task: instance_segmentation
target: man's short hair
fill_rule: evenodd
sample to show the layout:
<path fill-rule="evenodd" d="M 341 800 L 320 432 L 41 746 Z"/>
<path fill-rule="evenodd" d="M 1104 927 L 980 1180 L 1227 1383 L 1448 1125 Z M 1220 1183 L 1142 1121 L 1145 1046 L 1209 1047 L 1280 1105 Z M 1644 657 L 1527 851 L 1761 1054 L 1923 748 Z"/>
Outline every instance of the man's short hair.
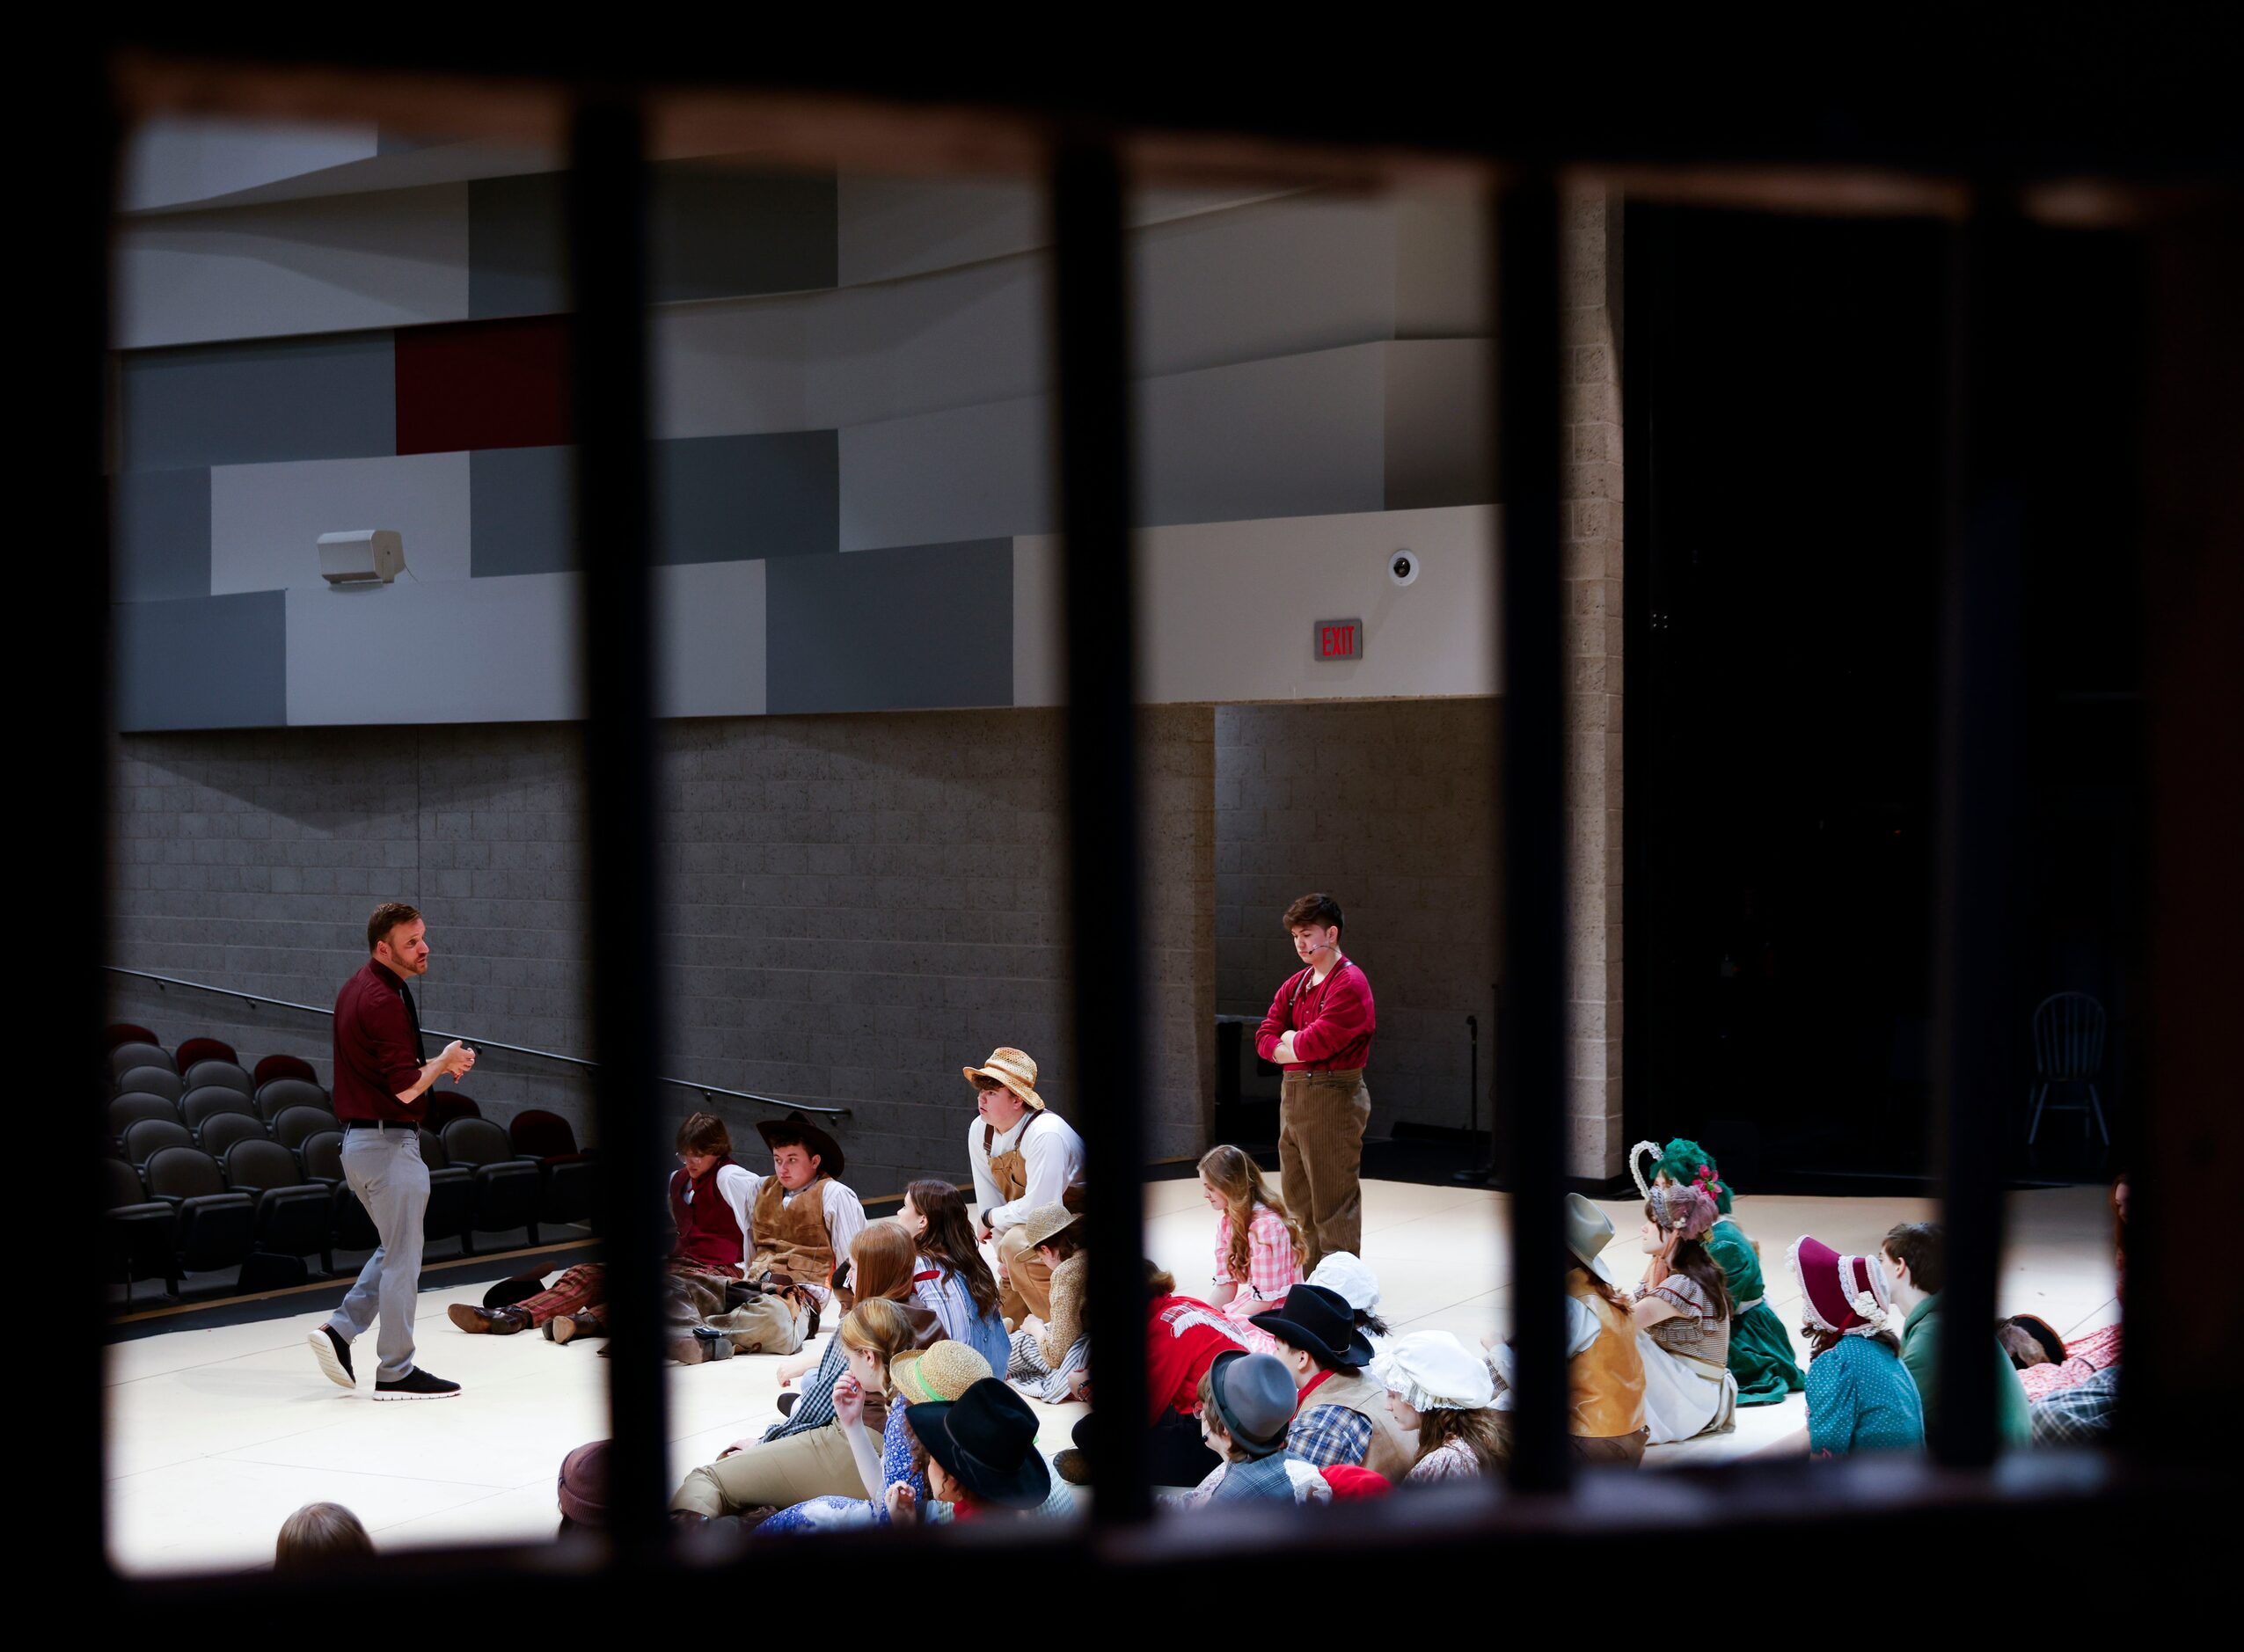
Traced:
<path fill-rule="evenodd" d="M 384 941 L 397 927 L 421 919 L 422 915 L 417 908 L 405 903 L 389 902 L 376 908 L 368 921 L 367 936 L 369 953 Z"/>
<path fill-rule="evenodd" d="M 732 1156 L 733 1146 L 727 1124 L 714 1114 L 697 1112 L 689 1116 L 680 1127 L 676 1138 L 676 1151 L 681 1153 L 692 1152 L 724 1158 Z"/>
<path fill-rule="evenodd" d="M 1881 1246 L 1888 1256 L 1906 1265 L 1915 1288 L 1930 1295 L 1941 1291 L 1945 1283 L 1945 1234 L 1941 1225 L 1934 1223 L 1898 1224 L 1886 1233 Z"/>
<path fill-rule="evenodd" d="M 1302 895 L 1290 904 L 1283 916 L 1283 927 L 1289 932 L 1300 926 L 1341 927 L 1343 923 L 1341 905 L 1331 895 L 1320 892 Z"/>

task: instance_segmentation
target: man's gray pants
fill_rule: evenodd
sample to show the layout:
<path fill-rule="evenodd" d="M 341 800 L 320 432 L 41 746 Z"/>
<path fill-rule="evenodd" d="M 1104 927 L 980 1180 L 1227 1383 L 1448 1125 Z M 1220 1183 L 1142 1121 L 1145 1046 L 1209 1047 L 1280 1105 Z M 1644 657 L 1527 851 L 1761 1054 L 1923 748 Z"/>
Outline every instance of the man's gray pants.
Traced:
<path fill-rule="evenodd" d="M 347 1340 L 355 1340 L 379 1318 L 377 1381 L 400 1381 L 413 1371 L 413 1326 L 423 1247 L 423 1218 L 430 1191 L 429 1173 L 421 1157 L 416 1128 L 348 1129 L 340 1152 L 347 1183 L 373 1222 L 381 1241 L 328 1325 Z"/>

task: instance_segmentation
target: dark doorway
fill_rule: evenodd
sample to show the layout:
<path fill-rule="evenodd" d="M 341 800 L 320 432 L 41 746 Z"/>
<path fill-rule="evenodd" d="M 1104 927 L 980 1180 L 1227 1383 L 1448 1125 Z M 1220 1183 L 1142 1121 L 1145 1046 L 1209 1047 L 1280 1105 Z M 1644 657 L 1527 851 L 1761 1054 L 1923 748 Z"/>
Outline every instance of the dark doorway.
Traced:
<path fill-rule="evenodd" d="M 1945 528 L 1948 232 L 1933 222 L 1801 219 L 1634 206 L 1626 221 L 1627 648 L 1625 1103 L 1631 1137 L 1697 1134 L 1742 1185 L 1765 1188 L 1916 1182 L 1933 1170 L 1929 1080 L 1940 582 Z M 2103 1174 L 2123 1150 L 2137 828 L 2135 548 L 2125 540 L 2138 456 L 2124 376 L 2136 274 L 2098 237 L 2034 232 L 2016 244 L 2031 265 L 1992 346 L 2019 419 L 1992 435 L 2027 501 L 2028 725 L 2020 847 L 2029 891 L 2018 925 L 2017 1082 L 1987 1104 L 2004 1109 L 2017 1175 Z M 2116 1145 L 2107 1151 L 2085 1114 L 2045 1118 L 2038 1148 L 2026 1150 L 2033 1005 L 2060 989 L 2094 993 L 2112 1027 L 2099 1094 Z"/>

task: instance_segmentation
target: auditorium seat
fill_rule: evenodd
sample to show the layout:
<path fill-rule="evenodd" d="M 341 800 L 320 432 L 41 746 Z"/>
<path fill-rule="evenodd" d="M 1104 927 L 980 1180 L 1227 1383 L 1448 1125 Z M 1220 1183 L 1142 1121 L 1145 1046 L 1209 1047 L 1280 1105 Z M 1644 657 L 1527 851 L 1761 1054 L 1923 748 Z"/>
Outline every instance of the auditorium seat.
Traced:
<path fill-rule="evenodd" d="M 569 1223 L 594 1220 L 600 1202 L 600 1167 L 594 1155 L 579 1150 L 572 1128 L 559 1115 L 543 1109 L 526 1109 L 515 1115 L 508 1123 L 508 1137 L 516 1155 L 537 1161 L 541 1173 L 540 1222 Z"/>
<path fill-rule="evenodd" d="M 273 1120 L 272 1135 L 281 1145 L 292 1151 L 299 1149 L 314 1135 L 340 1130 L 340 1121 L 324 1107 L 300 1105 L 286 1107 Z"/>
<path fill-rule="evenodd" d="M 245 1098 L 252 1095 L 255 1088 L 247 1071 L 230 1060 L 212 1058 L 199 1061 L 183 1070 L 182 1083 L 187 1090 L 208 1086 L 223 1086 L 235 1090 Z"/>
<path fill-rule="evenodd" d="M 133 1122 L 122 1132 L 121 1140 L 126 1159 L 132 1166 L 143 1171 L 155 1153 L 166 1148 L 194 1145 L 193 1133 L 177 1119 L 150 1118 Z"/>
<path fill-rule="evenodd" d="M 474 1227 L 478 1190 L 470 1167 L 451 1166 L 439 1136 L 424 1127 L 417 1131 L 423 1163 L 428 1167 L 431 1185 L 429 1201 L 424 1214 L 424 1239 L 429 1240 L 458 1238 L 464 1254 L 473 1254 L 472 1231 Z"/>
<path fill-rule="evenodd" d="M 148 1027 L 135 1024 L 122 1023 L 110 1025 L 104 1033 L 105 1048 L 113 1050 L 128 1042 L 161 1048 L 157 1035 Z"/>
<path fill-rule="evenodd" d="M 285 1077 L 269 1080 L 260 1085 L 255 1093 L 255 1102 L 259 1115 L 269 1123 L 274 1122 L 282 1112 L 293 1107 L 308 1106 L 332 1112 L 330 1094 L 315 1082 Z"/>
<path fill-rule="evenodd" d="M 451 1093 L 438 1093 L 433 1090 L 428 1093 L 424 1122 L 429 1129 L 441 1132 L 453 1121 L 463 1118 L 480 1119 L 482 1115 L 479 1105 L 470 1096 Z"/>
<path fill-rule="evenodd" d="M 141 1067 L 155 1067 L 176 1074 L 177 1069 L 170 1053 L 152 1043 L 133 1042 L 119 1045 L 111 1051 L 109 1070 L 113 1078 L 121 1080 L 134 1069 Z"/>
<path fill-rule="evenodd" d="M 106 1163 L 106 1234 L 110 1276 L 127 1284 L 127 1303 L 131 1301 L 131 1288 L 137 1281 L 151 1278 L 164 1279 L 169 1290 L 176 1293 L 179 1273 L 173 1242 L 176 1218 L 171 1205 L 149 1199 L 138 1173 L 129 1164 L 113 1159 Z"/>
<path fill-rule="evenodd" d="M 198 1144 L 223 1164 L 230 1149 L 238 1143 L 245 1141 L 271 1142 L 263 1121 L 244 1114 L 223 1112 L 206 1118 L 197 1135 Z"/>
<path fill-rule="evenodd" d="M 117 1079 L 116 1093 L 120 1094 L 135 1092 L 156 1094 L 177 1101 L 184 1091 L 179 1074 L 169 1066 L 146 1064 L 126 1070 Z"/>
<path fill-rule="evenodd" d="M 255 1247 L 255 1203 L 248 1195 L 227 1189 L 219 1164 L 198 1148 L 170 1145 L 157 1151 L 149 1161 L 144 1173 L 151 1196 L 172 1207 L 176 1213 L 175 1243 L 179 1268 L 187 1272 L 205 1272 L 239 1266 Z"/>
<path fill-rule="evenodd" d="M 298 1155 L 307 1179 L 329 1188 L 333 1195 L 333 1247 L 347 1251 L 370 1250 L 380 1245 L 379 1236 L 370 1218 L 348 1186 L 341 1166 L 341 1148 L 344 1137 L 340 1129 L 327 1129 L 304 1141 Z"/>
<path fill-rule="evenodd" d="M 108 1128 L 113 1138 L 121 1138 L 132 1124 L 145 1118 L 181 1122 L 175 1103 L 163 1097 L 142 1093 L 129 1093 L 113 1099 L 107 1105 Z"/>
<path fill-rule="evenodd" d="M 256 1118 L 254 1104 L 246 1094 L 223 1085 L 206 1085 L 188 1091 L 180 1101 L 180 1114 L 189 1129 L 199 1133 L 206 1121 L 223 1114 L 237 1114 Z"/>
<path fill-rule="evenodd" d="M 250 1194 L 256 1202 L 255 1236 L 259 1251 L 298 1258 L 317 1253 L 325 1271 L 332 1272 L 334 1196 L 331 1189 L 304 1178 L 293 1154 L 276 1142 L 261 1138 L 239 1140 L 227 1151 L 223 1161 L 225 1178 L 230 1188 Z"/>
<path fill-rule="evenodd" d="M 471 1168 L 477 1187 L 474 1229 L 479 1232 L 507 1232 L 526 1229 L 530 1244 L 537 1245 L 542 1177 L 536 1161 L 515 1155 L 506 1132 L 493 1122 L 479 1117 L 455 1119 L 442 1127 L 441 1140 L 449 1164 Z"/>
<path fill-rule="evenodd" d="M 174 1053 L 176 1065 L 183 1074 L 200 1061 L 215 1059 L 232 1064 L 238 1062 L 237 1053 L 231 1046 L 214 1037 L 200 1036 L 185 1040 Z"/>
<path fill-rule="evenodd" d="M 292 1055 L 273 1054 L 261 1058 L 252 1070 L 252 1082 L 259 1089 L 276 1079 L 294 1079 L 317 1085 L 318 1072 L 308 1060 Z"/>

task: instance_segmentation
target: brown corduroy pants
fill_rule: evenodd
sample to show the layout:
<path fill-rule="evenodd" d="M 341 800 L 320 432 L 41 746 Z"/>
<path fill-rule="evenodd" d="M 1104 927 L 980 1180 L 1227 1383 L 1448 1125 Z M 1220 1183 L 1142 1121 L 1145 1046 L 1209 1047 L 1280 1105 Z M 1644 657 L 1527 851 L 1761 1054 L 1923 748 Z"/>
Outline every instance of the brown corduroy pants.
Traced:
<path fill-rule="evenodd" d="M 1363 1069 L 1348 1071 L 1288 1072 L 1282 1081 L 1279 1140 L 1283 1198 L 1307 1236 L 1308 1252 L 1303 1272 L 1312 1272 L 1325 1254 L 1341 1251 L 1361 1254 L 1360 1153 L 1371 1106 Z"/>

